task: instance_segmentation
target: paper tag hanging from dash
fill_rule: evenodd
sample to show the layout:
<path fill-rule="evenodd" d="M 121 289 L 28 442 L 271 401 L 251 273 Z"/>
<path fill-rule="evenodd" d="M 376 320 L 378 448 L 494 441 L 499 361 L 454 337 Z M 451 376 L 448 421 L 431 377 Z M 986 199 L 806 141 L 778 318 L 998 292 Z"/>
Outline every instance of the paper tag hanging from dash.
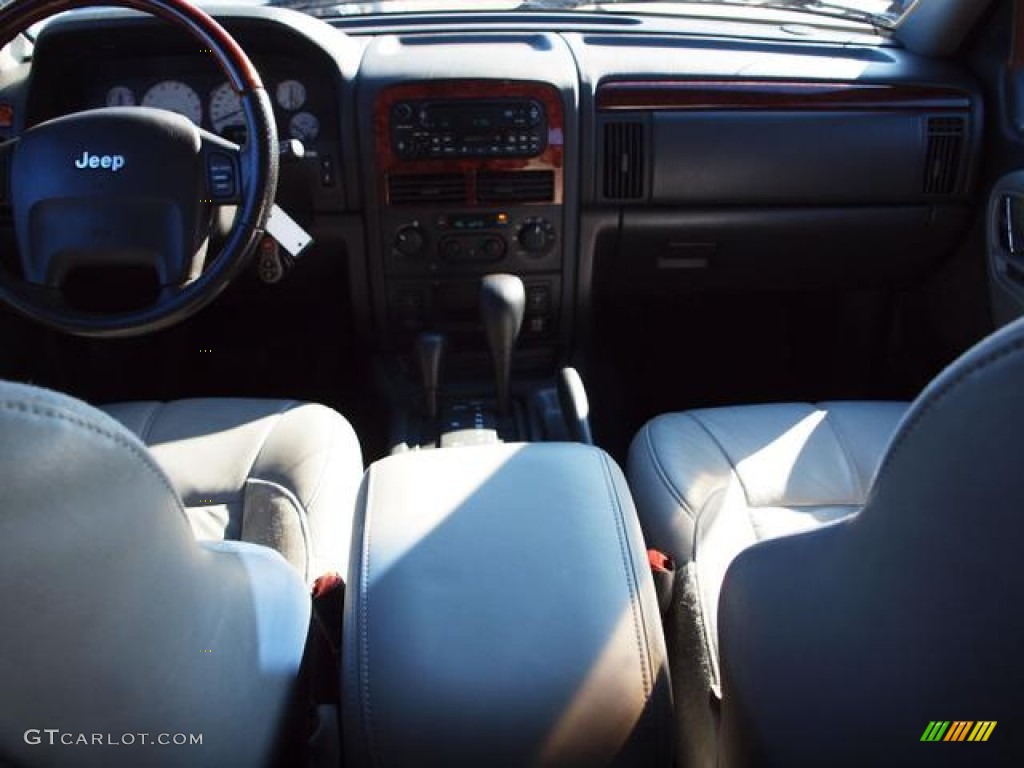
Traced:
<path fill-rule="evenodd" d="M 279 206 L 275 204 L 267 221 L 266 232 L 276 240 L 293 258 L 297 258 L 302 252 L 312 244 L 313 240 L 312 236 L 307 232 Z"/>

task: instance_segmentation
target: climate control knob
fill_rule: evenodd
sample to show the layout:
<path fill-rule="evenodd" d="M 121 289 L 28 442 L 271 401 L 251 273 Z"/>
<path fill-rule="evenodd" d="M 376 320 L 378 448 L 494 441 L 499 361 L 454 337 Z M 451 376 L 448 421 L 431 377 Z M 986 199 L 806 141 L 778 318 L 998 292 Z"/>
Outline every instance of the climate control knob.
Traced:
<path fill-rule="evenodd" d="M 526 252 L 538 254 L 549 250 L 555 242 L 556 237 L 553 225 L 544 218 L 530 218 L 525 221 L 519 231 L 517 237 L 519 243 Z"/>
<path fill-rule="evenodd" d="M 487 237 L 481 243 L 480 248 L 483 253 L 486 260 L 495 261 L 501 259 L 505 252 L 506 245 L 504 239 L 497 237 Z"/>
<path fill-rule="evenodd" d="M 413 257 L 417 256 L 422 252 L 425 242 L 424 236 L 418 225 L 414 224 L 408 224 L 399 228 L 395 234 L 393 242 L 393 246 L 397 252 L 406 257 Z"/>
<path fill-rule="evenodd" d="M 455 261 L 462 259 L 464 254 L 462 245 L 458 239 L 454 238 L 446 238 L 441 245 L 441 252 L 446 260 Z"/>

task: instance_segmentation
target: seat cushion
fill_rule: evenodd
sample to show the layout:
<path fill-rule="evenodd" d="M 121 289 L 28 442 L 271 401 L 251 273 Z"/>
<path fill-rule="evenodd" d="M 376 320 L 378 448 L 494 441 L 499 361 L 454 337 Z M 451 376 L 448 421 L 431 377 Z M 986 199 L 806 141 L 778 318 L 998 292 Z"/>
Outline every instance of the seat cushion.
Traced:
<path fill-rule="evenodd" d="M 349 423 L 340 414 L 322 405 L 283 400 L 257 399 L 191 399 L 169 402 L 130 402 L 107 405 L 101 408 L 135 433 L 148 447 L 182 499 L 194 533 L 199 540 L 240 540 L 269 546 L 279 551 L 308 582 L 327 572 L 347 573 L 351 528 L 362 463 L 358 441 Z"/>

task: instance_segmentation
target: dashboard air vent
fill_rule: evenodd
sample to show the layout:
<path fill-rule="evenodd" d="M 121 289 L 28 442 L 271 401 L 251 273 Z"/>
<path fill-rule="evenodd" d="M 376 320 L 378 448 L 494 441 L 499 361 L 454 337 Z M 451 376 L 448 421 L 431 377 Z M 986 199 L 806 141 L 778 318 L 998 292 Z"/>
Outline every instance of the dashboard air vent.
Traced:
<path fill-rule="evenodd" d="M 932 195 L 947 195 L 955 193 L 960 190 L 962 179 L 962 149 L 966 128 L 965 119 L 961 117 L 933 117 L 927 119 L 927 143 L 924 186 L 924 193 Z"/>
<path fill-rule="evenodd" d="M 496 171 L 480 172 L 477 177 L 477 185 L 476 194 L 478 201 L 490 203 L 503 202 L 553 202 L 555 193 L 555 179 L 553 171 L 514 171 L 506 172 Z"/>
<path fill-rule="evenodd" d="M 389 175 L 388 180 L 388 199 L 391 204 L 410 204 L 440 202 L 464 202 L 466 197 L 466 180 L 464 174 L 408 174 L 406 175 Z"/>
<path fill-rule="evenodd" d="M 643 197 L 644 185 L 644 144 L 643 125 L 639 122 L 608 122 L 604 127 L 603 178 L 603 196 L 610 200 L 635 200 Z"/>

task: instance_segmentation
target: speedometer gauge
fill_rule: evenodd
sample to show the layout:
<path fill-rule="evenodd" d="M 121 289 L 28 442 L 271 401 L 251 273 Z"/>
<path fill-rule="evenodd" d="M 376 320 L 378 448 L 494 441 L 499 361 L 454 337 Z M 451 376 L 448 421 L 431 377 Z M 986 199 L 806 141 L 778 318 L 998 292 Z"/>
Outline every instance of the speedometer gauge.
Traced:
<path fill-rule="evenodd" d="M 183 115 L 199 126 L 202 120 L 202 105 L 198 94 L 190 87 L 184 83 L 170 80 L 158 83 L 150 88 L 145 94 L 142 101 L 142 106 L 165 109 Z"/>
<path fill-rule="evenodd" d="M 234 90 L 229 83 L 225 82 L 211 93 L 209 108 L 210 120 L 215 131 L 220 134 L 231 133 L 236 133 L 227 129 L 244 126 L 244 114 L 239 95 Z"/>

